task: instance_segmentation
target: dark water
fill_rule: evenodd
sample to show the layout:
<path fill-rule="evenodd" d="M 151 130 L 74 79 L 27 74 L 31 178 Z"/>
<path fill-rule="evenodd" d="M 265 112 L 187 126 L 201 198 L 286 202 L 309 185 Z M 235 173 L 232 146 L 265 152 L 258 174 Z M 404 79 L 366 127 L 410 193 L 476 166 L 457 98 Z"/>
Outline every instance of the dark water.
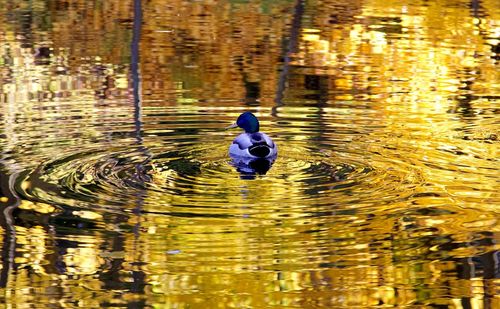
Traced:
<path fill-rule="evenodd" d="M 0 170 L 1 242 L 0 300 L 9 308 L 53 307 L 206 308 L 335 308 L 401 307 L 416 308 L 495 308 L 500 306 L 499 226 L 498 99 L 498 28 L 500 8 L 495 1 L 420 1 L 403 4 L 396 1 L 152 1 L 134 2 L 44 1 L 10 1 L 0 5 Z M 269 170 L 251 173 L 235 168 L 227 152 L 232 139 L 241 132 L 223 130 L 245 110 L 253 111 L 261 120 L 261 130 L 270 135 L 279 147 L 278 157 Z"/>

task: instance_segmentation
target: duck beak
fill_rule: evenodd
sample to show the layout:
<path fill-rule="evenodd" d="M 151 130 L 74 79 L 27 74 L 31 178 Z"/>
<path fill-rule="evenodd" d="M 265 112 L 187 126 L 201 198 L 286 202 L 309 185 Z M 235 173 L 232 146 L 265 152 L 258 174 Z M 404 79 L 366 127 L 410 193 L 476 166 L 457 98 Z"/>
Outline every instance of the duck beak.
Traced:
<path fill-rule="evenodd" d="M 234 124 L 232 124 L 229 126 L 225 127 L 226 131 L 228 129 L 234 128 L 238 126 L 235 122 Z"/>

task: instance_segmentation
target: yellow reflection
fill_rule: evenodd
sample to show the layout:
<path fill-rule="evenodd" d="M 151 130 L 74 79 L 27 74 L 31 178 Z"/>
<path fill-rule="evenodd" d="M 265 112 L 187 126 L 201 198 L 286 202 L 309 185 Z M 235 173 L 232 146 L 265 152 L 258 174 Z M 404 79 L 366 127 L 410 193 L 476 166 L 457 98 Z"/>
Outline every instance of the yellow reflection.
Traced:
<path fill-rule="evenodd" d="M 39 203 L 41 202 L 34 203 L 30 201 L 24 200 L 22 200 L 20 205 L 18 206 L 20 209 L 29 210 L 44 214 L 48 214 L 53 213 L 57 211 L 57 208 L 51 205 L 44 203 Z"/>
<path fill-rule="evenodd" d="M 73 215 L 86 219 L 95 220 L 101 219 L 104 217 L 100 214 L 92 211 L 86 211 L 80 210 L 82 211 L 72 211 Z"/>
<path fill-rule="evenodd" d="M 472 263 L 469 258 L 486 256 L 498 248 L 498 244 L 481 243 L 483 233 L 498 233 L 498 176 L 479 172 L 493 167 L 498 154 L 493 121 L 491 100 L 485 97 L 497 94 L 499 72 L 490 48 L 498 44 L 498 17 L 496 1 L 480 1 L 486 17 L 473 17 L 467 5 L 459 1 L 437 1 L 427 4 L 375 1 L 320 1 L 313 6 L 306 1 L 311 17 L 303 19 L 297 54 L 293 55 L 288 88 L 306 88 L 305 76 L 324 77 L 325 98 L 304 103 L 292 97 L 275 112 L 280 123 L 262 122 L 277 135 L 284 154 L 266 176 L 250 181 L 242 180 L 227 163 L 226 150 L 213 149 L 204 163 L 214 161 L 221 166 L 201 166 L 203 173 L 185 176 L 171 169 L 153 166 L 152 183 L 156 191 L 139 192 L 142 210 L 137 214 L 114 208 L 124 217 L 106 223 L 110 233 L 80 236 L 62 222 L 58 232 L 41 218 L 17 219 L 14 256 L 17 273 L 11 276 L 9 304 L 44 304 L 56 302 L 33 294 L 52 295 L 53 286 L 61 286 L 59 305 L 92 308 L 107 304 L 120 305 L 145 300 L 151 306 L 254 307 L 344 307 L 446 305 L 460 308 L 464 299 L 471 299 L 470 307 L 482 308 L 486 292 L 493 296 L 498 282 L 475 275 L 468 279 L 459 271 Z M 216 126 L 241 112 L 241 102 L 254 86 L 260 92 L 254 104 L 263 117 L 272 113 L 266 106 L 273 106 L 284 52 L 282 39 L 288 35 L 293 12 L 289 2 L 267 6 L 268 1 L 150 1 L 144 8 L 143 38 L 141 42 L 141 72 L 144 109 L 151 114 L 144 119 L 144 147 L 181 150 L 173 136 L 185 128 L 187 137 L 201 143 L 222 135 L 199 124 Z M 73 3 L 84 12 L 63 12 L 44 1 L 31 1 L 39 12 L 54 11 L 50 31 L 36 28 L 33 35 L 53 50 L 49 65 L 37 63 L 36 48 L 26 44 L 12 25 L 0 31 L 1 90 L 2 148 L 16 154 L 14 163 L 29 168 L 60 157 L 69 147 L 78 148 L 122 144 L 112 133 L 131 134 L 134 128 L 129 79 L 127 47 L 130 34 L 131 2 L 102 2 L 98 8 L 81 0 Z M 341 183 L 349 190 L 338 193 L 332 170 L 327 183 L 316 190 L 314 180 L 294 171 L 314 170 L 319 159 L 332 163 L 360 160 L 371 169 Z M 57 215 L 58 208 L 45 202 L 20 201 L 20 212 Z M 73 216 L 98 224 L 106 218 L 99 211 L 71 210 Z M 377 196 L 377 207 L 366 201 L 366 193 L 386 188 L 398 183 L 391 196 Z M 333 152 L 316 154 L 308 146 L 335 141 Z M 464 116 L 456 110 L 465 98 L 474 106 L 472 115 Z M 173 110 L 193 116 L 185 124 L 172 121 Z M 54 239 L 75 242 L 62 253 L 54 243 Z M 147 286 L 142 292 L 129 292 L 134 279 Z M 0 20 L 6 25 L 10 7 L 1 8 Z M 345 12 L 334 15 L 331 3 L 345 6 Z M 107 284 L 116 284 L 119 297 L 112 298 Z M 91 184 L 94 178 L 92 174 L 83 174 L 80 181 Z M 114 270 L 119 274 L 107 280 L 98 277 Z M 37 186 L 27 181 L 19 185 L 24 191 Z M 75 32 L 88 34 L 89 39 L 75 40 Z M 206 123 L 206 111 L 219 112 L 210 114 L 212 124 Z M 211 177 L 205 175 L 217 169 L 224 171 Z M 13 238 L 2 228 L 0 236 Z M 18 2 L 25 10 L 32 3 Z M 11 267 L 4 260 L 0 267 Z"/>
<path fill-rule="evenodd" d="M 67 273 L 69 275 L 95 274 L 99 271 L 103 262 L 97 255 L 98 251 L 95 246 L 88 246 L 90 247 L 69 248 L 67 253 L 64 258 L 64 262 L 66 263 Z"/>

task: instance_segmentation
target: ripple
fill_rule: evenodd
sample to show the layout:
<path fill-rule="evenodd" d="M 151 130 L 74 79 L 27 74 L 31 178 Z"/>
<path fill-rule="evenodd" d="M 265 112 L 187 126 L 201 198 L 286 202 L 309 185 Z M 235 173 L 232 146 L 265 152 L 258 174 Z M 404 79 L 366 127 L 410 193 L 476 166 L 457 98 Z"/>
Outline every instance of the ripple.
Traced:
<path fill-rule="evenodd" d="M 268 172 L 249 176 L 239 172 L 231 163 L 226 147 L 234 136 L 234 132 L 220 131 L 226 122 L 232 121 L 243 109 L 232 110 L 220 120 L 205 122 L 202 113 L 212 119 L 220 114 L 220 108 L 193 109 L 175 114 L 174 109 L 167 109 L 163 114 L 154 109 L 150 114 L 152 128 L 145 130 L 144 146 L 92 147 L 88 150 L 67 149 L 72 153 L 56 156 L 20 173 L 16 183 L 16 191 L 26 199 L 62 207 L 120 213 L 142 212 L 177 217 L 281 219 L 285 217 L 296 219 L 336 215 L 349 215 L 404 214 L 406 210 L 427 203 L 437 206 L 459 200 L 477 201 L 481 199 L 494 201 L 494 197 L 487 196 L 491 191 L 473 177 L 479 175 L 492 178 L 492 151 L 475 141 L 465 141 L 459 146 L 453 143 L 457 138 L 444 135 L 440 128 L 436 128 L 436 136 L 430 139 L 429 132 L 419 128 L 418 117 L 410 120 L 404 125 L 413 129 L 410 135 L 381 125 L 373 119 L 381 116 L 380 112 L 349 109 L 356 114 L 356 125 L 349 121 L 353 117 L 343 108 L 288 107 L 277 109 L 277 121 L 271 122 L 269 117 L 270 111 L 262 109 L 257 113 L 267 130 L 279 147 L 278 157 Z M 469 187 L 452 185 L 457 170 L 468 176 L 463 180 Z M 474 197 L 469 192 L 470 187 L 480 188 Z M 481 170 L 473 171 L 473 166 L 481 166 Z"/>
<path fill-rule="evenodd" d="M 145 171 L 149 157 L 146 151 L 126 149 L 118 151 L 90 150 L 82 152 L 78 152 L 63 156 L 43 163 L 34 169 L 22 172 L 16 180 L 15 187 L 17 192 L 24 198 L 39 202 L 52 203 L 59 206 L 106 210 L 111 211 L 123 211 L 119 208 L 128 204 L 128 198 L 140 196 L 145 189 L 144 185 L 148 180 L 148 176 Z"/>
<path fill-rule="evenodd" d="M 321 216 L 327 208 L 333 210 L 340 204 L 344 210 L 353 208 L 357 212 L 377 212 L 375 205 L 394 203 L 413 195 L 408 189 L 415 187 L 419 179 L 417 171 L 409 169 L 407 165 L 393 160 L 390 169 L 384 169 L 383 157 L 375 155 L 369 158 L 358 154 L 355 149 L 334 151 L 280 143 L 280 154 L 269 171 L 264 175 L 256 175 L 251 181 L 232 166 L 224 143 L 211 144 L 187 144 L 174 150 L 170 147 L 130 147 L 85 150 L 54 158 L 20 174 L 16 181 L 16 189 L 23 198 L 71 209 L 75 208 L 102 212 L 125 213 L 134 212 L 138 199 L 142 206 L 140 211 L 172 216 L 198 216 L 220 218 L 239 216 L 262 218 L 270 215 L 277 218 L 281 216 L 278 209 L 286 209 L 286 216 L 298 217 Z M 242 207 L 249 208 L 242 213 Z"/>

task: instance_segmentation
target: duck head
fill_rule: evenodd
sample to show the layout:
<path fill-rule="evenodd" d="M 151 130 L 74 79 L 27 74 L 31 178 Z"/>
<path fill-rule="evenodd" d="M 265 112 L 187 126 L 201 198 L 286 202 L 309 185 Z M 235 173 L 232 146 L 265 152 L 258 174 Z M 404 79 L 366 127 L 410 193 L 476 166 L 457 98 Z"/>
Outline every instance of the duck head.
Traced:
<path fill-rule="evenodd" d="M 238 118 L 235 124 L 232 125 L 226 128 L 230 129 L 229 128 L 239 127 L 245 130 L 246 133 L 255 133 L 259 131 L 259 122 L 257 118 L 253 113 L 249 112 L 243 112 Z"/>

